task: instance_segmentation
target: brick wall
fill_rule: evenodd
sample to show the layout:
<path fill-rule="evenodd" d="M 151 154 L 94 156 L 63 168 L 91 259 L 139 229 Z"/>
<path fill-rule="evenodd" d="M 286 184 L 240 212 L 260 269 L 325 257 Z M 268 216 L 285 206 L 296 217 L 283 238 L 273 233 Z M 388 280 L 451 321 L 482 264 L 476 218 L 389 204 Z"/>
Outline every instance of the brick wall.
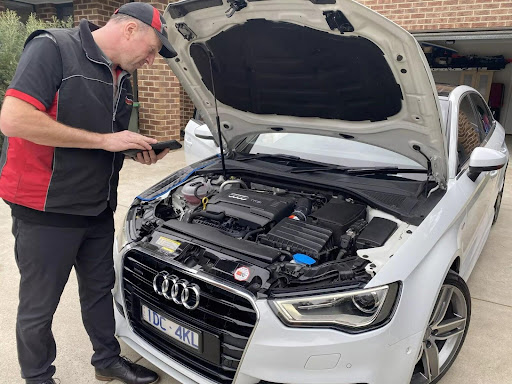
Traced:
<path fill-rule="evenodd" d="M 364 5 L 376 11 L 410 31 L 449 29 L 510 28 L 512 24 L 512 0 L 507 0 L 358 0 Z"/>
<path fill-rule="evenodd" d="M 118 0 L 105 0 L 101 1 L 79 0 L 74 0 L 74 11 L 73 9 L 75 25 L 77 25 L 81 19 L 85 18 L 97 25 L 101 26 L 105 25 L 114 11 L 128 1 Z"/>
<path fill-rule="evenodd" d="M 36 14 L 40 19 L 45 20 L 51 20 L 52 18 L 57 16 L 57 10 L 54 4 L 47 3 L 45 4 L 40 4 L 36 5 Z"/>
<path fill-rule="evenodd" d="M 155 61 L 151 67 L 138 70 L 140 110 L 139 108 L 139 126 L 141 133 L 154 137 L 160 140 L 179 139 L 179 132 L 181 121 L 180 84 L 163 59 L 159 57 Z"/>

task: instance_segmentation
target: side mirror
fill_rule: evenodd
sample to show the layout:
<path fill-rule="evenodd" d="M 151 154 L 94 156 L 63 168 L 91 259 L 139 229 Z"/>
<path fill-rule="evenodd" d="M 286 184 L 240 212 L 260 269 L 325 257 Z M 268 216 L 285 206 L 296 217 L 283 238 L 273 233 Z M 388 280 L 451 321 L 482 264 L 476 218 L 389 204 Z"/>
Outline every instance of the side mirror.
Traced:
<path fill-rule="evenodd" d="M 195 129 L 194 133 L 197 138 L 205 140 L 214 140 L 214 138 L 206 124 L 202 124 Z"/>
<path fill-rule="evenodd" d="M 472 151 L 469 163 L 469 169 L 468 176 L 473 182 L 483 172 L 493 171 L 503 168 L 507 162 L 507 158 L 506 155 L 496 150 L 491 149 L 482 147 L 477 147 Z"/>

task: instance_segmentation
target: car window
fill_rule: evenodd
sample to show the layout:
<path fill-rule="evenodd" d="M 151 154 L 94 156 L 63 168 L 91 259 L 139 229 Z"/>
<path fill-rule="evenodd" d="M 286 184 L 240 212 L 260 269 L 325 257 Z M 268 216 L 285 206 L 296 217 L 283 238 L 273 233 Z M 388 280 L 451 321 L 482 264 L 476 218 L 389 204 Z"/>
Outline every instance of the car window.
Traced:
<path fill-rule="evenodd" d="M 317 161 L 324 163 L 353 167 L 361 166 L 368 167 L 395 166 L 400 167 L 425 169 L 420 164 L 398 153 L 372 145 L 358 142 L 337 137 L 292 133 L 277 132 L 256 135 L 248 141 L 245 152 L 253 153 L 284 154 L 298 156 L 305 159 Z"/>
<path fill-rule="evenodd" d="M 458 125 L 458 140 L 457 144 L 458 158 L 458 169 L 459 171 L 469 158 L 474 148 L 479 147 L 485 136 L 480 128 L 479 120 L 475 114 L 468 95 L 462 99 L 462 100 L 459 106 Z"/>
<path fill-rule="evenodd" d="M 480 127 L 483 132 L 484 138 L 488 135 L 492 128 L 494 123 L 493 117 L 487 105 L 484 101 L 479 95 L 475 94 L 471 94 L 470 97 L 474 104 L 477 113 L 477 117 L 480 123 Z"/>

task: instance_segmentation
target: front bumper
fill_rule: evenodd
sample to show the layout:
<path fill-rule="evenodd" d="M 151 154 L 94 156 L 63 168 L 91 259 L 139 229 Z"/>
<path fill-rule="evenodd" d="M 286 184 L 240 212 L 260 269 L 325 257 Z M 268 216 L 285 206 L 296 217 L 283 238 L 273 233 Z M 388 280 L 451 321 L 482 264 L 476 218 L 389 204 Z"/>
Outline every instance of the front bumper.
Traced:
<path fill-rule="evenodd" d="M 233 384 L 279 383 L 308 384 L 353 384 L 357 383 L 374 384 L 409 384 L 411 374 L 417 358 L 423 335 L 421 332 L 397 342 L 392 338 L 394 322 L 379 330 L 357 335 L 349 335 L 338 331 L 325 329 L 295 329 L 284 326 L 276 317 L 266 301 L 257 301 L 260 317 L 247 347 Z M 170 358 L 136 334 L 122 315 L 116 310 L 116 331 L 118 336 L 139 354 L 172 377 L 185 384 L 215 384 L 215 382 L 198 374 Z M 116 302 L 120 300 L 120 293 L 116 292 Z"/>

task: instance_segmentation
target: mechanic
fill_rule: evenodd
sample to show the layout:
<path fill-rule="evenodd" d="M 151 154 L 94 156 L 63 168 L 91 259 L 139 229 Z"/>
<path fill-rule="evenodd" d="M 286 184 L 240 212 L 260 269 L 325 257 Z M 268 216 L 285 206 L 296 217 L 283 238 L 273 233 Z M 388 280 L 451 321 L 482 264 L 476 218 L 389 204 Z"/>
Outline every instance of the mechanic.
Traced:
<path fill-rule="evenodd" d="M 117 184 L 124 157 L 119 151 L 140 148 L 136 161 L 151 165 L 169 153 L 167 148 L 157 156 L 150 147 L 156 140 L 127 130 L 133 102 L 129 77 L 132 72 L 146 64 L 151 65 L 157 53 L 168 59 L 176 55 L 168 39 L 164 19 L 154 7 L 145 3 L 129 3 L 120 7 L 104 27 L 99 28 L 83 19 L 77 28 L 35 31 L 27 40 L 14 77 L 6 93 L 0 116 L 0 128 L 6 137 L 0 161 L 0 196 L 11 206 L 15 244 L 15 257 L 20 272 L 19 303 L 16 326 L 17 348 L 22 377 L 29 383 L 54 383 L 56 346 L 51 327 L 53 317 L 73 265 L 77 274 L 83 323 L 92 343 L 94 353 L 91 360 L 97 379 L 105 381 L 116 379 L 128 384 L 156 383 L 160 377 L 154 372 L 120 357 L 120 346 L 116 338 L 111 289 L 114 285 L 113 252 L 114 223 L 113 216 L 117 203 Z"/>

